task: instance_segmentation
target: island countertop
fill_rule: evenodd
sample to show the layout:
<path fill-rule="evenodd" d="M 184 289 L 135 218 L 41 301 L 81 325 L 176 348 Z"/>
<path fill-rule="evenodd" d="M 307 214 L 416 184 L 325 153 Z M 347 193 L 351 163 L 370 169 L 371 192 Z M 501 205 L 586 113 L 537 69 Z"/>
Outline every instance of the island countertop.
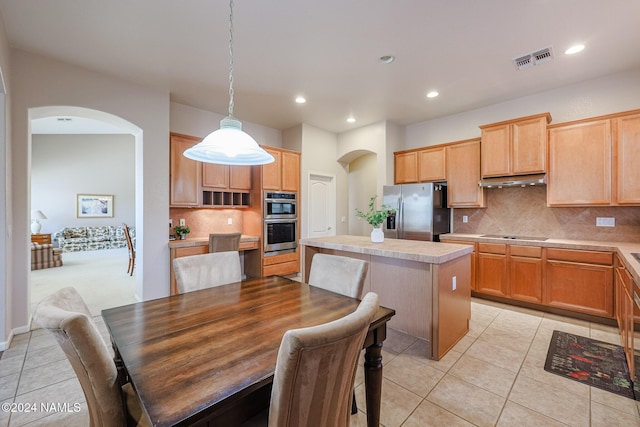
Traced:
<path fill-rule="evenodd" d="M 473 252 L 473 246 L 434 242 L 385 238 L 383 243 L 372 243 L 369 236 L 339 235 L 335 236 L 312 238 L 305 238 L 300 240 L 300 245 L 358 253 L 434 264 L 442 264 Z"/>

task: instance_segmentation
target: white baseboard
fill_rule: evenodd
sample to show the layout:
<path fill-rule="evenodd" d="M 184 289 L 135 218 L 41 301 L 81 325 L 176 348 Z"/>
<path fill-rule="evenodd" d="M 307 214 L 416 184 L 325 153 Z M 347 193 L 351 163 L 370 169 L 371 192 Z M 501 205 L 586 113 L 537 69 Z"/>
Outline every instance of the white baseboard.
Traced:
<path fill-rule="evenodd" d="M 14 328 L 14 329 L 10 331 L 9 335 L 6 341 L 1 341 L 0 344 L 0 351 L 6 351 L 10 346 L 12 340 L 15 335 L 20 335 L 18 334 L 26 333 L 30 331 L 30 329 L 28 325 L 17 328 Z"/>

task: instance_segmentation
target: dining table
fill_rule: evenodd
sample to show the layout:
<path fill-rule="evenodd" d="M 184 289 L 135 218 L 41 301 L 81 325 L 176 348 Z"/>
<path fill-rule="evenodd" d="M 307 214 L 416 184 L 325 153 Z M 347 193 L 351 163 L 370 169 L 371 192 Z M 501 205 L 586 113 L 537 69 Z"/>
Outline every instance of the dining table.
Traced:
<path fill-rule="evenodd" d="M 283 335 L 287 330 L 318 325 L 338 319 L 355 311 L 361 301 L 281 276 L 248 279 L 239 282 L 103 310 L 102 315 L 109 332 L 121 382 L 130 382 L 153 426 L 212 425 L 236 426 L 268 408 L 278 351 Z M 370 325 L 363 346 L 367 426 L 378 426 L 380 421 L 380 407 L 382 384 L 382 348 L 387 332 L 387 324 L 396 310 L 380 306 Z"/>

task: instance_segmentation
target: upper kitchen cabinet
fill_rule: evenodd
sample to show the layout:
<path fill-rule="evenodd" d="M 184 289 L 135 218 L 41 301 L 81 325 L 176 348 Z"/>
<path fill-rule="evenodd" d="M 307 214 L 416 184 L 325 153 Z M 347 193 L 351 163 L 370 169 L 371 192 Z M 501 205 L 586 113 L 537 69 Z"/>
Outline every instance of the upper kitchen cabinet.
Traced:
<path fill-rule="evenodd" d="M 223 190 L 227 189 L 235 191 L 251 191 L 251 166 L 234 166 L 214 164 L 207 163 L 203 163 L 202 178 L 202 187 Z"/>
<path fill-rule="evenodd" d="M 545 173 L 547 136 L 547 124 L 552 120 L 549 112 L 537 115 L 481 126 L 482 133 L 481 140 L 481 163 L 482 177 L 505 176 L 541 173 Z"/>
<path fill-rule="evenodd" d="M 190 159 L 183 156 L 183 152 L 200 141 L 199 138 L 176 134 L 170 134 L 170 207 L 190 207 L 199 206 L 200 202 L 199 193 L 199 188 L 201 177 L 201 163 Z"/>
<path fill-rule="evenodd" d="M 634 114 L 613 119 L 614 143 L 614 185 L 615 191 L 614 198 L 614 202 L 619 205 L 640 205 L 640 157 L 640 114 Z"/>
<path fill-rule="evenodd" d="M 288 150 L 264 146 L 265 151 L 269 152 L 275 159 L 274 163 L 267 164 L 262 166 L 262 189 L 280 191 L 299 192 L 300 184 L 300 153 Z"/>
<path fill-rule="evenodd" d="M 451 208 L 482 207 L 486 207 L 484 195 L 484 189 L 477 184 L 480 179 L 480 139 L 474 139 L 446 145 L 446 166 L 448 189 L 448 206 Z"/>
<path fill-rule="evenodd" d="M 549 162 L 547 200 L 548 206 L 588 206 L 592 205 L 625 206 L 640 205 L 640 176 L 637 165 L 640 160 L 640 109 L 586 120 L 549 126 Z"/>
<path fill-rule="evenodd" d="M 433 182 L 446 180 L 446 154 L 445 145 L 429 147 L 394 153 L 394 161 L 395 183 L 399 184 L 423 182 Z"/>
<path fill-rule="evenodd" d="M 414 183 L 418 182 L 418 152 L 412 149 L 411 151 L 395 153 L 394 156 L 394 176 L 395 184 Z"/>
<path fill-rule="evenodd" d="M 570 124 L 554 126 L 549 128 L 549 165 L 547 191 L 547 205 L 552 206 L 583 205 L 611 205 L 611 120 L 593 120 Z"/>

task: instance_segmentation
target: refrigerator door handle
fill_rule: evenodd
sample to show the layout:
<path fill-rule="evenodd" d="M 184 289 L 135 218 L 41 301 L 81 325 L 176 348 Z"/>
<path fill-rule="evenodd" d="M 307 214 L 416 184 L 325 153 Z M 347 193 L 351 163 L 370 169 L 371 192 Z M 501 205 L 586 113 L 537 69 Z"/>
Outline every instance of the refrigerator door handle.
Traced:
<path fill-rule="evenodd" d="M 404 208 L 404 201 L 401 197 L 399 200 L 398 209 L 397 215 L 399 220 L 397 222 L 397 238 L 400 239 L 404 238 L 404 229 L 403 231 L 404 220 L 403 215 L 404 211 L 403 206 Z"/>

